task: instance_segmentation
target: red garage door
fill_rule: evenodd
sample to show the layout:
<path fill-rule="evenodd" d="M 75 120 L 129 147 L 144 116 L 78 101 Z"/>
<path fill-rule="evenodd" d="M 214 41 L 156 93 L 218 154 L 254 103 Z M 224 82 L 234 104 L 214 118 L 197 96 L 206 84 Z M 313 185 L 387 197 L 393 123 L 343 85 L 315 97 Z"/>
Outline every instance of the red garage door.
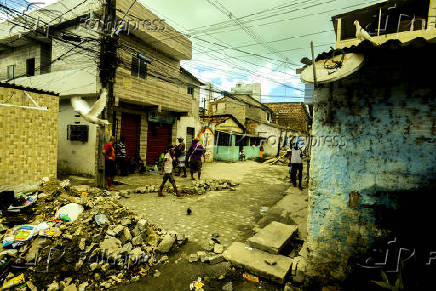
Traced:
<path fill-rule="evenodd" d="M 171 142 L 172 129 L 172 125 L 168 124 L 154 123 L 149 122 L 148 126 L 147 141 L 147 145 L 146 162 L 148 165 L 153 164 L 157 161 L 160 155 L 167 147 Z"/>
<path fill-rule="evenodd" d="M 140 123 L 140 116 L 138 115 L 123 113 L 121 121 L 121 136 L 124 136 L 126 139 L 126 146 L 127 158 L 133 158 L 139 150 Z"/>

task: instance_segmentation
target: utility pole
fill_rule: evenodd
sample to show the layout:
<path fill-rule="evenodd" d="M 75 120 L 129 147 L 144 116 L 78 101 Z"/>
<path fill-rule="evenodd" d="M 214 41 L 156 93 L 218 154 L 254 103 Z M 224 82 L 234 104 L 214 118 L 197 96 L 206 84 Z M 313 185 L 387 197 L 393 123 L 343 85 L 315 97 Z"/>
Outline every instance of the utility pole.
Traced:
<path fill-rule="evenodd" d="M 206 90 L 208 91 L 203 100 L 203 118 L 206 114 L 206 97 L 207 99 L 207 105 L 212 100 L 213 96 L 213 87 L 214 87 L 212 83 L 208 83 L 207 85 L 207 89 Z"/>
<path fill-rule="evenodd" d="M 106 88 L 108 93 L 105 113 L 105 117 L 112 125 L 109 131 L 110 135 L 114 135 L 115 126 L 114 117 L 114 99 L 113 85 L 115 77 L 115 73 L 117 66 L 117 36 L 113 36 L 113 28 L 116 21 L 116 0 L 106 0 L 103 9 L 103 22 L 101 43 L 99 61 L 99 75 L 101 84 L 101 88 Z M 106 135 L 107 129 L 103 127 L 99 127 L 97 131 L 98 136 L 97 139 L 98 144 L 97 149 L 97 166 L 96 183 L 98 187 L 105 187 L 104 170 L 105 172 L 104 159 L 102 152 L 106 139 Z"/>

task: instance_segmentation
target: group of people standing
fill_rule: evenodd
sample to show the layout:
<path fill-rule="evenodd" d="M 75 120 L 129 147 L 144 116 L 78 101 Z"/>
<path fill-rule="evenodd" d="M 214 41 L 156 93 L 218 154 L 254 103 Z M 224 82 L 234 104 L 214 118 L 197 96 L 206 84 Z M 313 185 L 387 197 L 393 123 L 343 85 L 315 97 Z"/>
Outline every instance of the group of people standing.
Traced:
<path fill-rule="evenodd" d="M 194 174 L 197 173 L 198 180 L 201 178 L 202 158 L 204 158 L 205 148 L 200 144 L 198 139 L 194 139 L 190 148 L 186 151 L 186 145 L 183 138 L 179 137 L 177 146 L 169 145 L 163 155 L 163 159 L 161 161 L 161 173 L 163 176 L 163 180 L 158 193 L 158 197 L 164 197 L 162 190 L 168 180 L 173 186 L 177 197 L 181 197 L 183 196 L 177 189 L 173 175 L 173 171 L 175 170 L 175 175 L 178 176 L 183 172 L 182 178 L 187 177 L 186 172 L 186 168 L 189 167 L 190 171 L 191 179 L 195 181 Z M 113 179 L 117 171 L 117 165 L 122 175 L 127 175 L 125 139 L 121 136 L 119 143 L 115 144 L 115 137 L 112 136 L 109 141 L 105 146 L 103 150 L 103 154 L 105 158 L 105 173 L 108 190 L 114 190 L 113 183 Z"/>

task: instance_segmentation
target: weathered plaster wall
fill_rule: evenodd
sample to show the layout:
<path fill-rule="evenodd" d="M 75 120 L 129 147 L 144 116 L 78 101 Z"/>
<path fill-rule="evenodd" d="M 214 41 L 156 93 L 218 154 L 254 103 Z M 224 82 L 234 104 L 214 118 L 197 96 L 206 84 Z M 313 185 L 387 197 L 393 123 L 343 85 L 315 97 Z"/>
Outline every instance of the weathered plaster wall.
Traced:
<path fill-rule="evenodd" d="M 356 267 L 349 264 L 350 257 L 358 257 L 377 239 L 384 236 L 386 228 L 379 221 L 387 218 L 386 210 L 396 210 L 399 206 L 408 207 L 407 205 L 397 205 L 396 191 L 410 191 L 418 189 L 433 179 L 436 171 L 436 155 L 434 143 L 436 139 L 435 89 L 434 82 L 426 82 L 424 78 L 403 83 L 401 72 L 406 76 L 410 76 L 406 70 L 391 74 L 390 68 L 378 68 L 378 72 L 385 70 L 385 73 L 368 77 L 373 71 L 369 67 L 351 77 L 334 84 L 331 101 L 328 101 L 331 89 L 327 88 L 320 89 L 314 108 L 314 118 L 313 135 L 327 137 L 325 143 L 312 147 L 311 178 L 309 193 L 308 241 L 311 252 L 311 267 L 317 275 L 341 279 L 349 268 Z M 334 137 L 340 137 L 346 146 L 335 145 Z M 358 198 L 353 204 L 353 197 Z"/>
<path fill-rule="evenodd" d="M 58 171 L 61 173 L 78 174 L 94 176 L 96 172 L 96 126 L 87 122 L 77 113 L 73 109 L 71 105 L 70 99 L 61 101 L 59 108 L 58 135 Z M 82 125 L 89 125 L 89 131 L 88 142 L 73 141 L 67 140 L 67 126 L 70 124 L 77 124 L 77 122 Z M 94 100 L 87 100 L 88 104 L 93 104 Z"/>

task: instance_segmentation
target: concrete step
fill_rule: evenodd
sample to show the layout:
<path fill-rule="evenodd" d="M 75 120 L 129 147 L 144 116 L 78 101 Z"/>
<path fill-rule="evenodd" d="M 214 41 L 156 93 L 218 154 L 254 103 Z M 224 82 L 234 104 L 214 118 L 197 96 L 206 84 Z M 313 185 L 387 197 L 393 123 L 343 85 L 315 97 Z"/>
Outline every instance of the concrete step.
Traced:
<path fill-rule="evenodd" d="M 223 253 L 224 258 L 229 261 L 234 265 L 243 268 L 259 277 L 265 278 L 278 283 L 283 284 L 287 275 L 290 271 L 293 261 L 291 258 L 285 256 L 272 254 L 253 248 L 247 246 L 245 243 L 235 242 Z"/>
<path fill-rule="evenodd" d="M 279 254 L 280 252 L 286 245 L 291 239 L 293 235 L 297 232 L 298 228 L 296 225 L 287 225 L 274 221 L 268 225 L 255 234 L 254 236 L 248 239 L 248 242 L 251 247 L 268 252 L 274 254 Z"/>

